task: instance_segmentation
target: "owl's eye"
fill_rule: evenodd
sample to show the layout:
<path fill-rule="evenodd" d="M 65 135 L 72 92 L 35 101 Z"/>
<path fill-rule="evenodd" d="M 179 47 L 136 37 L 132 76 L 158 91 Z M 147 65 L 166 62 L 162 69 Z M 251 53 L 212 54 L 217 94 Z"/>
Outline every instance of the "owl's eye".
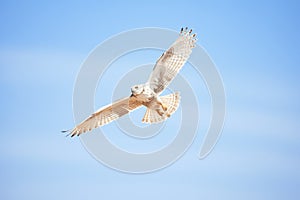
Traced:
<path fill-rule="evenodd" d="M 138 86 L 135 86 L 135 89 L 138 89 Z"/>

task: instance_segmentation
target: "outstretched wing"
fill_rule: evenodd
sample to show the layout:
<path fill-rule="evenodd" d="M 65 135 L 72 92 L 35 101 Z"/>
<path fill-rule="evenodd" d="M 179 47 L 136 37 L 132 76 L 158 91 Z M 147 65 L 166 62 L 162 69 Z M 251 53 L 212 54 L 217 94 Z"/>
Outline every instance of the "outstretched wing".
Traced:
<path fill-rule="evenodd" d="M 188 28 L 182 29 L 178 38 L 171 46 L 167 51 L 163 53 L 156 63 L 148 81 L 149 86 L 155 93 L 160 94 L 169 84 L 175 77 L 179 71 L 183 66 L 189 57 L 192 51 L 192 48 L 195 47 L 196 37 L 195 39 L 196 34 L 192 34 L 192 30 L 188 30 Z"/>
<path fill-rule="evenodd" d="M 107 124 L 134 110 L 142 105 L 141 103 L 137 101 L 135 97 L 128 97 L 123 99 L 122 99 L 100 109 L 86 119 L 74 128 L 74 129 L 70 130 L 68 136 L 71 135 L 71 137 L 75 136 L 75 135 L 79 136 L 81 134 L 103 125 Z"/>

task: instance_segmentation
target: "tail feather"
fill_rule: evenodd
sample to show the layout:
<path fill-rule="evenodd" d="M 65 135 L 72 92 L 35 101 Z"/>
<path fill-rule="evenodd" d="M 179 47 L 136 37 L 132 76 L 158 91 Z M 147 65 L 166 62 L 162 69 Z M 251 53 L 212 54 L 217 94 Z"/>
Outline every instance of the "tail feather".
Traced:
<path fill-rule="evenodd" d="M 176 93 L 171 94 L 161 97 L 162 103 L 167 106 L 166 114 L 170 116 L 171 115 L 177 110 L 180 102 L 180 93 L 178 92 L 174 92 Z"/>
<path fill-rule="evenodd" d="M 167 119 L 167 116 L 165 115 L 159 115 L 156 110 L 155 110 L 148 108 L 146 111 L 144 118 L 142 120 L 143 123 L 150 123 L 148 124 L 154 123 L 158 123 L 163 121 Z"/>
<path fill-rule="evenodd" d="M 147 123 L 157 123 L 161 122 L 165 120 L 173 114 L 177 109 L 179 105 L 180 100 L 180 96 L 179 92 L 178 92 L 171 94 L 160 97 L 161 100 L 164 105 L 167 108 L 161 116 L 156 110 L 155 110 L 148 108 L 142 120 L 142 122 Z"/>

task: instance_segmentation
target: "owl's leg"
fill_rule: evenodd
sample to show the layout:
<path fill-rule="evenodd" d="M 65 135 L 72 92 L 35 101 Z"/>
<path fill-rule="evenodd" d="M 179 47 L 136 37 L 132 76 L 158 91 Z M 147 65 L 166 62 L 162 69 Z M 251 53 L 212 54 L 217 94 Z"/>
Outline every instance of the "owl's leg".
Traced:
<path fill-rule="evenodd" d="M 161 100 L 162 99 L 156 99 L 159 101 L 157 101 L 159 106 L 161 107 L 157 110 L 157 111 L 159 115 L 163 116 L 166 112 L 168 108 L 167 105 L 164 104 Z M 167 117 L 170 117 L 170 114 L 167 114 Z"/>
<path fill-rule="evenodd" d="M 161 103 L 161 106 L 164 111 L 167 111 L 168 108 L 167 107 L 165 104 Z"/>
<path fill-rule="evenodd" d="M 160 116 L 167 115 L 165 116 L 170 117 L 170 113 L 165 112 L 167 111 L 167 106 L 162 103 L 160 104 L 161 108 L 157 110 L 157 111 Z"/>
<path fill-rule="evenodd" d="M 166 111 L 161 109 L 163 108 L 160 108 L 156 110 L 159 115 L 162 116 L 167 115 L 165 116 L 170 117 L 170 114 L 165 112 Z"/>
<path fill-rule="evenodd" d="M 160 105 L 163 110 L 163 111 L 167 111 L 168 107 L 159 99 L 157 99 L 158 101 L 159 106 Z"/>
<path fill-rule="evenodd" d="M 164 115 L 164 112 L 160 109 L 158 109 L 156 110 L 159 115 L 162 116 Z"/>

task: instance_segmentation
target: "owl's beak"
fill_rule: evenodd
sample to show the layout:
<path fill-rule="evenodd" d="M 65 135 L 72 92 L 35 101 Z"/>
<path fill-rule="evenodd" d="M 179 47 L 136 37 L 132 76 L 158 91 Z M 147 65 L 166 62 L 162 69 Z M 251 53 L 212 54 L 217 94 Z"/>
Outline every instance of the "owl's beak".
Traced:
<path fill-rule="evenodd" d="M 134 97 L 136 96 L 132 93 L 130 97 Z"/>

